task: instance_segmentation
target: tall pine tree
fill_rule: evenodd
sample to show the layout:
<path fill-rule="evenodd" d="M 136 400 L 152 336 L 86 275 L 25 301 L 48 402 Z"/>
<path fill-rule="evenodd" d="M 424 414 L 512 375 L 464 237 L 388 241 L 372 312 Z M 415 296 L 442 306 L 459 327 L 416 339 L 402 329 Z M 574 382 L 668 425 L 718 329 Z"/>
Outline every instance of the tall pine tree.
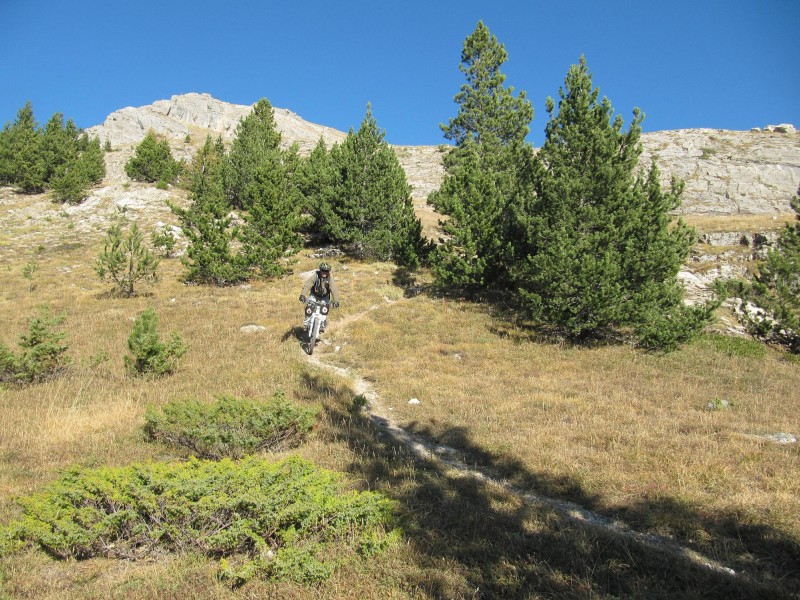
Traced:
<path fill-rule="evenodd" d="M 313 235 L 322 235 L 323 217 L 323 211 L 325 206 L 333 201 L 335 197 L 336 172 L 333 167 L 331 156 L 322 137 L 320 137 L 317 144 L 308 157 L 301 160 L 296 176 L 296 182 L 304 201 L 304 213 L 311 219 L 304 227 Z"/>
<path fill-rule="evenodd" d="M 280 276 L 289 270 L 287 255 L 298 249 L 303 241 L 299 234 L 302 221 L 303 198 L 295 181 L 297 168 L 300 162 L 295 145 L 288 150 L 284 151 L 277 148 L 267 153 L 257 169 L 249 186 L 249 210 L 244 213 L 245 225 L 241 228 L 239 238 L 242 243 L 243 257 L 249 267 L 262 277 Z"/>
<path fill-rule="evenodd" d="M 31 103 L 27 102 L 24 107 L 19 110 L 15 121 L 9 131 L 9 145 L 11 157 L 10 171 L 11 179 L 20 189 L 23 193 L 30 194 L 44 192 L 47 179 L 47 171 L 45 158 L 42 152 L 41 138 L 42 134 L 35 120 Z"/>
<path fill-rule="evenodd" d="M 599 90 L 594 87 L 584 58 L 569 69 L 556 113 L 554 99 L 548 98 L 547 109 L 550 116 L 544 145 L 534 160 L 532 176 L 533 191 L 520 215 L 526 234 L 523 247 L 528 256 L 515 271 L 515 281 L 524 307 L 533 318 L 553 324 L 573 338 L 580 339 L 631 327 L 640 341 L 647 346 L 670 348 L 694 335 L 710 317 L 715 304 L 686 308 L 677 274 L 694 241 L 694 232 L 679 220 L 673 227 L 670 212 L 679 207 L 682 184 L 674 182 L 668 191 L 661 190 L 659 173 L 654 163 L 646 173 L 638 170 L 642 114 L 636 109 L 628 132 L 622 131 L 623 119 L 615 116 L 608 98 L 599 99 Z"/>
<path fill-rule="evenodd" d="M 429 197 L 429 203 L 449 218 L 441 224 L 444 236 L 432 257 L 433 269 L 439 283 L 472 292 L 509 286 L 509 270 L 515 259 L 514 252 L 516 236 L 514 210 L 519 188 L 524 186 L 525 166 L 530 163 L 532 151 L 525 141 L 533 115 L 533 109 L 524 92 L 514 97 L 514 88 L 504 86 L 506 77 L 500 70 L 508 57 L 504 47 L 483 23 L 479 22 L 475 30 L 464 42 L 460 68 L 467 80 L 455 98 L 459 108 L 457 116 L 441 127 L 446 138 L 455 142 L 455 146 L 445 158 L 446 176 L 440 188 Z"/>
<path fill-rule="evenodd" d="M 193 161 L 188 175 L 190 202 L 189 207 L 184 209 L 173 205 L 169 206 L 179 219 L 181 228 L 189 243 L 185 254 L 181 259 L 188 270 L 186 278 L 190 282 L 223 286 L 235 284 L 248 279 L 247 266 L 240 256 L 233 251 L 232 245 L 236 231 L 232 225 L 231 208 L 226 198 L 224 181 L 227 157 L 221 137 L 214 142 L 209 136 Z"/>
<path fill-rule="evenodd" d="M 269 101 L 265 98 L 258 101 L 250 114 L 239 122 L 234 140 L 231 146 L 229 157 L 230 170 L 226 182 L 228 199 L 234 208 L 249 209 L 255 198 L 260 192 L 257 190 L 256 175 L 266 163 L 270 162 L 280 146 L 281 136 L 275 124 L 273 109 Z"/>
<path fill-rule="evenodd" d="M 356 256 L 381 260 L 392 260 L 401 265 L 416 269 L 425 252 L 425 243 L 421 235 L 421 224 L 414 212 L 409 186 L 403 169 L 394 151 L 384 139 L 385 133 L 379 128 L 368 104 L 366 114 L 357 133 L 351 130 L 343 143 L 331 148 L 330 167 L 333 172 L 333 186 L 320 201 L 321 230 L 332 242 L 347 245 Z"/>

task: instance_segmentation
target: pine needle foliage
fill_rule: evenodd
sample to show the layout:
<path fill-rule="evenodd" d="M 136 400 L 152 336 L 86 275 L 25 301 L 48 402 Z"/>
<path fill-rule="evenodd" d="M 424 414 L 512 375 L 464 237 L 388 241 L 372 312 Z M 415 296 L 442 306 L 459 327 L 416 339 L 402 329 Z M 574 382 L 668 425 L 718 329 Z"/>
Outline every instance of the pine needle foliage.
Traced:
<path fill-rule="evenodd" d="M 150 376 L 157 377 L 170 374 L 176 369 L 178 360 L 184 355 L 188 348 L 183 342 L 179 334 L 172 332 L 166 343 L 160 340 L 158 329 L 159 320 L 153 308 L 148 308 L 139 315 L 135 321 L 127 344 L 132 356 L 128 355 L 124 356 L 124 364 L 127 372 L 133 376 Z"/>
<path fill-rule="evenodd" d="M 760 265 L 752 282 L 739 282 L 737 293 L 745 302 L 744 318 L 749 330 L 757 336 L 786 346 L 792 353 L 800 354 L 800 194 L 791 200 L 791 205 L 796 214 L 796 223 L 785 225 L 774 248 L 769 251 L 766 258 Z M 747 303 L 756 309 L 749 308 Z"/>
<path fill-rule="evenodd" d="M 173 401 L 163 407 L 160 411 L 149 409 L 145 416 L 145 432 L 149 440 L 186 448 L 199 458 L 219 459 L 224 457 L 237 458 L 260 451 L 279 451 L 297 446 L 316 423 L 318 409 L 300 407 L 288 400 L 283 392 L 278 392 L 267 402 L 224 396 L 212 403 L 205 403 L 194 399 Z"/>
<path fill-rule="evenodd" d="M 182 163 L 174 158 L 167 139 L 159 139 L 151 129 L 136 147 L 134 155 L 125 165 L 125 171 L 130 179 L 152 183 L 156 182 L 167 184 L 174 182 L 181 173 L 183 167 Z"/>
<path fill-rule="evenodd" d="M 364 120 L 356 133 L 351 130 L 343 143 L 332 148 L 329 163 L 318 156 L 312 158 L 324 171 L 314 184 L 321 188 L 319 196 L 310 198 L 311 203 L 319 208 L 318 228 L 332 243 L 344 245 L 356 257 L 392 261 L 409 268 L 417 268 L 427 251 L 422 235 L 421 223 L 414 213 L 410 190 L 404 171 L 394 151 L 385 140 L 385 132 L 380 130 L 368 104 Z M 329 185 L 328 177 L 334 179 Z"/>
<path fill-rule="evenodd" d="M 63 341 L 66 334 L 58 329 L 65 318 L 65 314 L 51 315 L 48 307 L 41 307 L 36 315 L 28 320 L 28 330 L 20 335 L 18 343 L 20 350 L 17 354 L 0 343 L 0 382 L 9 383 L 36 383 L 55 377 L 63 371 L 68 362 L 65 353 L 69 346 Z"/>
<path fill-rule="evenodd" d="M 190 204 L 186 209 L 170 203 L 170 208 L 178 218 L 181 229 L 188 242 L 188 247 L 181 260 L 187 270 L 186 278 L 188 282 L 221 286 L 234 285 L 248 278 L 247 265 L 235 251 L 233 245 L 238 231 L 233 224 L 232 210 L 225 193 L 225 180 L 228 166 L 226 153 L 221 137 L 214 141 L 208 135 L 203 147 L 194 158 L 187 177 L 189 190 Z"/>
<path fill-rule="evenodd" d="M 218 462 L 193 459 L 182 463 L 154 463 L 90 469 L 75 466 L 41 492 L 18 500 L 24 514 L 20 520 L 0 529 L 0 555 L 7 555 L 32 544 L 62 559 L 83 559 L 100 556 L 127 559 L 141 559 L 158 552 L 194 552 L 221 560 L 219 576 L 235 587 L 255 578 L 287 580 L 311 584 L 327 579 L 335 569 L 330 548 L 338 548 L 340 556 L 346 547 L 366 556 L 389 545 L 400 533 L 391 529 L 394 503 L 377 493 L 347 490 L 342 477 L 297 457 L 274 463 L 253 457 L 236 462 L 226 459 Z"/>
<path fill-rule="evenodd" d="M 293 254 L 303 243 L 299 233 L 303 223 L 302 211 L 304 202 L 300 191 L 295 181 L 295 176 L 300 160 L 295 146 L 285 151 L 277 149 L 267 154 L 255 173 L 249 186 L 248 198 L 249 210 L 243 213 L 245 224 L 240 228 L 238 237 L 241 242 L 243 259 L 249 269 L 262 279 L 283 275 L 291 270 L 287 255 Z"/>
<path fill-rule="evenodd" d="M 515 259 L 514 252 L 517 235 L 514 230 L 514 204 L 526 177 L 525 166 L 531 162 L 532 150 L 524 143 L 533 115 L 533 109 L 524 92 L 514 95 L 514 88 L 505 86 L 506 77 L 500 69 L 509 57 L 504 47 L 483 23 L 479 22 L 475 30 L 464 42 L 460 69 L 468 79 L 454 99 L 459 106 L 458 114 L 446 125 L 440 125 L 446 138 L 454 141 L 456 145 L 445 158 L 446 176 L 440 188 L 429 197 L 428 202 L 439 212 L 450 217 L 441 224 L 443 236 L 432 257 L 433 270 L 440 285 L 474 293 L 492 288 L 504 290 L 509 287 L 508 273 Z"/>
<path fill-rule="evenodd" d="M 260 194 L 257 174 L 274 162 L 280 149 L 281 135 L 276 126 L 272 105 L 265 97 L 254 105 L 252 112 L 239 122 L 230 151 L 229 160 L 229 171 L 226 181 L 226 194 L 231 205 L 238 209 L 249 209 Z"/>
<path fill-rule="evenodd" d="M 85 199 L 91 186 L 101 181 L 105 176 L 104 152 L 100 147 L 99 140 L 89 140 L 87 135 L 77 128 L 71 118 L 65 123 L 63 114 L 55 113 L 42 130 L 35 120 L 31 104 L 29 101 L 18 113 L 15 122 L 6 125 L 0 135 L 0 185 L 16 185 L 22 193 L 35 194 L 52 189 L 54 201 L 77 204 Z"/>
<path fill-rule="evenodd" d="M 630 327 L 644 346 L 670 349 L 698 334 L 718 304 L 714 301 L 697 307 L 685 307 L 677 273 L 695 239 L 695 233 L 680 220 L 673 227 L 671 212 L 679 207 L 683 184 L 674 180 L 668 190 L 663 190 L 655 163 L 643 174 L 638 168 L 642 114 L 636 109 L 628 132 L 622 131 L 622 116 L 613 117 L 613 109 L 608 98 L 599 99 L 599 88 L 594 88 L 584 57 L 569 69 L 556 114 L 554 99 L 547 99 L 549 118 L 544 145 L 534 160 L 533 192 L 524 206 L 522 221 L 527 232 L 524 245 L 528 256 L 514 274 L 524 308 L 532 317 L 555 325 L 573 339 L 583 339 Z"/>
<path fill-rule="evenodd" d="M 143 242 L 144 237 L 137 224 L 133 223 L 125 236 L 119 223 L 109 228 L 103 250 L 95 261 L 95 270 L 100 279 L 110 279 L 115 285 L 115 290 L 126 297 L 132 297 L 135 292 L 135 285 L 142 281 L 157 282 L 157 269 L 159 261 Z"/>
<path fill-rule="evenodd" d="M 106 175 L 104 153 L 97 138 L 87 141 L 84 133 L 80 146 L 84 148 L 74 157 L 60 164 L 56 167 L 51 183 L 53 200 L 57 202 L 64 202 L 77 205 L 87 198 L 91 186 L 100 183 Z"/>

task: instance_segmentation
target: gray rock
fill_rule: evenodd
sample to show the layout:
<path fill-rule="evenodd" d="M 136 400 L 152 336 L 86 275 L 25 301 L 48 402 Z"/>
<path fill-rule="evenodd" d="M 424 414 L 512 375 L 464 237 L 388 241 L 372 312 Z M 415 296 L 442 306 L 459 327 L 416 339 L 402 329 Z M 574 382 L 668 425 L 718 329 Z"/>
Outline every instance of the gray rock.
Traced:
<path fill-rule="evenodd" d="M 216 99 L 207 94 L 190 93 L 174 96 L 169 100 L 160 100 L 150 105 L 136 108 L 127 107 L 110 114 L 103 124 L 86 129 L 89 135 L 98 137 L 103 145 L 107 140 L 114 147 L 139 143 L 150 130 L 171 140 L 182 143 L 188 135 L 197 134 L 197 143 L 204 143 L 206 135 L 222 136 L 223 140 L 229 142 L 233 139 L 239 122 L 252 111 L 253 106 L 231 104 Z M 303 149 L 310 151 L 322 137 L 328 145 L 344 140 L 345 134 L 332 128 L 307 122 L 287 109 L 273 108 L 276 126 L 281 133 L 286 147 L 295 141 Z"/>
<path fill-rule="evenodd" d="M 241 327 L 240 330 L 243 333 L 247 334 L 258 333 L 266 330 L 267 329 L 263 326 L 252 324 L 248 324 Z"/>
<path fill-rule="evenodd" d="M 792 444 L 797 443 L 797 438 L 795 435 L 787 433 L 776 433 L 774 434 L 768 434 L 762 437 L 766 440 L 783 445 L 786 444 Z"/>

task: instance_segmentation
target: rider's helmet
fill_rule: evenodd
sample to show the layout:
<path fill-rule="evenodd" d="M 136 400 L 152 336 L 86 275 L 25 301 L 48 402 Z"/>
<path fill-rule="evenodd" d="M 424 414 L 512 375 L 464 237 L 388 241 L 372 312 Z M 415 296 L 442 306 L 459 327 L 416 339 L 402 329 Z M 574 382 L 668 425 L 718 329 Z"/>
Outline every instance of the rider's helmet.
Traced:
<path fill-rule="evenodd" d="M 324 262 L 319 265 L 319 271 L 325 273 L 330 273 L 331 268 L 329 264 L 326 262 Z"/>

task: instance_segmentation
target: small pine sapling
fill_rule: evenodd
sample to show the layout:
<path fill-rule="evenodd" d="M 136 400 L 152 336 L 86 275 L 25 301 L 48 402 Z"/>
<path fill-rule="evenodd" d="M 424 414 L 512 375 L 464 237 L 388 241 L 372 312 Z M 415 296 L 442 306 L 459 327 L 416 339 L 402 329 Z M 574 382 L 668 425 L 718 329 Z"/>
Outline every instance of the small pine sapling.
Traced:
<path fill-rule="evenodd" d="M 169 341 L 165 343 L 160 341 L 157 329 L 158 323 L 158 318 L 153 308 L 149 308 L 139 315 L 135 322 L 128 340 L 128 348 L 132 355 L 124 357 L 125 368 L 129 374 L 136 376 L 160 376 L 172 373 L 175 369 L 178 361 L 188 349 L 178 334 L 174 332 L 170 334 Z"/>
<path fill-rule="evenodd" d="M 119 224 L 113 226 L 109 229 L 103 250 L 96 260 L 95 271 L 101 279 L 111 279 L 114 283 L 117 291 L 127 297 L 134 296 L 134 285 L 140 281 L 157 282 L 157 275 L 156 271 L 159 261 L 143 243 L 143 235 L 134 222 L 127 236 L 123 237 L 122 229 Z"/>

